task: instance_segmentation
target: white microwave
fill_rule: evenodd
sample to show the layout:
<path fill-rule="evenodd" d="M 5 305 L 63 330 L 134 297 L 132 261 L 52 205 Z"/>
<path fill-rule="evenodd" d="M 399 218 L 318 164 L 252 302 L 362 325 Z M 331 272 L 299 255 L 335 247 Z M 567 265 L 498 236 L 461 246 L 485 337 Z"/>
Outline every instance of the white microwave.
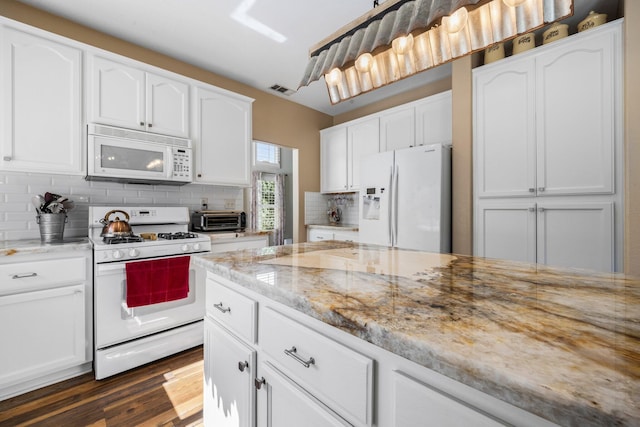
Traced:
<path fill-rule="evenodd" d="M 88 145 L 87 180 L 113 181 L 130 183 L 163 184 L 183 185 L 192 182 L 192 155 L 191 140 L 173 137 L 89 123 L 87 137 Z"/>

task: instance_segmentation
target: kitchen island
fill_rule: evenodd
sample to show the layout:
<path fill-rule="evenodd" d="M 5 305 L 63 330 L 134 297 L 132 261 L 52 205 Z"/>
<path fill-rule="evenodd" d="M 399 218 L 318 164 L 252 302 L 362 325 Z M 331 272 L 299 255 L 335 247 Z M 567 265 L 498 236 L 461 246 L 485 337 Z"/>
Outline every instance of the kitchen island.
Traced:
<path fill-rule="evenodd" d="M 543 419 L 559 425 L 631 426 L 640 424 L 640 281 L 620 274 L 604 274 L 466 256 L 420 252 L 368 245 L 333 241 L 282 246 L 197 257 L 195 263 L 240 290 L 255 294 L 344 332 L 374 346 Z M 386 418 L 374 409 L 373 425 L 384 425 Z M 504 417 L 480 406 L 481 411 L 503 423 Z M 387 388 L 384 378 L 378 381 L 378 390 Z M 381 405 L 386 399 L 374 399 L 373 405 Z M 520 424 L 512 419 L 505 423 Z"/>

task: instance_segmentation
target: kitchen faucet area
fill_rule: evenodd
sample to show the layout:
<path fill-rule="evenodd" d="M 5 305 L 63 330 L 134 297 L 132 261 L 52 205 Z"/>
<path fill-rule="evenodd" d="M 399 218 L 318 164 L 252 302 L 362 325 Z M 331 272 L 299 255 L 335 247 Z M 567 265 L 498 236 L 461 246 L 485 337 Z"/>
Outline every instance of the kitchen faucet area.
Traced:
<path fill-rule="evenodd" d="M 90 0 L 1 0 L 0 13 L 0 425 L 256 427 L 341 426 L 368 427 L 575 427 L 640 427 L 640 173 L 640 120 L 640 16 L 640 1 L 629 0 L 326 0 L 320 7 L 295 0 L 164 1 Z"/>

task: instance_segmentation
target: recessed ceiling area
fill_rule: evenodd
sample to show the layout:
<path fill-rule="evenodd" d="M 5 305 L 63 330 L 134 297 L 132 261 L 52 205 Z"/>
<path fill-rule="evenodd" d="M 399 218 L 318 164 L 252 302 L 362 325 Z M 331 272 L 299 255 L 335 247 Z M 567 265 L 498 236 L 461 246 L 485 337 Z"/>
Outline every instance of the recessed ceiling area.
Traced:
<path fill-rule="evenodd" d="M 349 111 L 450 76 L 451 64 L 445 64 L 395 83 L 332 106 L 323 79 L 298 89 L 308 60 L 309 48 L 373 8 L 373 0 L 325 0 L 321 3 L 296 0 L 109 0 L 18 0 L 23 3 L 201 68 L 333 116 Z M 617 12 L 618 0 L 575 0 L 576 13 L 573 19 L 578 22 L 592 9 L 606 13 Z M 275 85 L 296 91 L 291 93 L 269 89 Z"/>

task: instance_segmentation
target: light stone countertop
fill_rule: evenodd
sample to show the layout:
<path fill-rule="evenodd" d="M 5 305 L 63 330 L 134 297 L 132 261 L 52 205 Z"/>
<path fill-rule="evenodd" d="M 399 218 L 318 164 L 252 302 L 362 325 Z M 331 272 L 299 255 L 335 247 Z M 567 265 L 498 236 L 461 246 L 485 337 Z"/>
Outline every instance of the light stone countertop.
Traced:
<path fill-rule="evenodd" d="M 640 280 L 617 274 L 606 274 L 466 256 L 428 253 L 353 243 L 332 241 L 298 244 L 194 257 L 195 263 L 238 284 L 394 353 L 516 406 L 564 426 L 640 426 Z M 270 284 L 261 281 L 260 277 L 269 277 Z"/>
<path fill-rule="evenodd" d="M 4 260 L 1 262 L 10 262 L 9 257 L 17 255 L 37 254 L 48 253 L 54 253 L 58 251 L 79 250 L 92 249 L 92 245 L 87 237 L 79 237 L 65 239 L 59 243 L 42 243 L 40 239 L 35 239 L 8 241 L 0 241 L 0 259 Z"/>

